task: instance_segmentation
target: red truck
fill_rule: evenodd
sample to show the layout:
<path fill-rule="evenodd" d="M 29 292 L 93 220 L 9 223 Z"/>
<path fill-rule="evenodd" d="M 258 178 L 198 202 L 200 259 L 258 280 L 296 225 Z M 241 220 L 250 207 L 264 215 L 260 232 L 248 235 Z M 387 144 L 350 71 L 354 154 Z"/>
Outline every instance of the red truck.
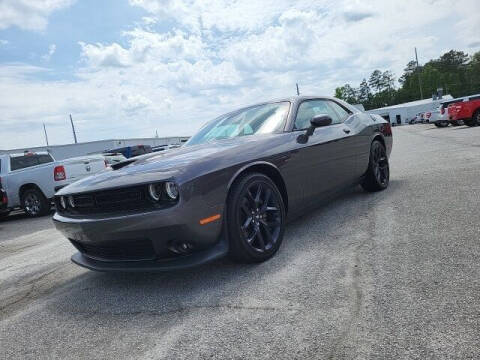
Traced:
<path fill-rule="evenodd" d="M 450 122 L 454 125 L 459 121 L 463 120 L 466 125 L 471 126 L 476 126 L 480 125 L 480 95 L 475 95 L 473 96 L 466 97 L 463 101 L 452 103 L 448 105 L 448 117 Z"/>

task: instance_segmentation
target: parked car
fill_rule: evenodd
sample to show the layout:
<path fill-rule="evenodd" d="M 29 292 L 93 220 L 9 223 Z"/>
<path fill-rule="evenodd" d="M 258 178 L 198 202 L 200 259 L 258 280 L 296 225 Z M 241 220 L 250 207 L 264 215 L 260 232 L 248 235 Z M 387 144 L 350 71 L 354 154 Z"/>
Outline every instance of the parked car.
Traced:
<path fill-rule="evenodd" d="M 16 208 L 22 208 L 28 216 L 40 216 L 45 214 L 51 209 L 51 200 L 56 192 L 63 187 L 87 176 L 98 172 L 105 169 L 105 165 L 102 156 L 88 156 L 69 159 L 56 162 L 49 152 L 39 152 L 37 153 L 28 152 L 20 154 L 6 154 L 0 155 L 0 174 L 2 186 L 6 193 L 8 200 L 8 210 Z"/>
<path fill-rule="evenodd" d="M 93 270 L 110 271 L 117 270 L 126 271 L 171 270 L 200 264 L 227 254 L 239 261 L 248 262 L 265 261 L 275 254 L 281 244 L 287 218 L 294 218 L 350 186 L 361 184 L 366 191 L 378 191 L 386 189 L 389 183 L 389 157 L 392 147 L 391 125 L 380 117 L 367 114 L 340 100 L 332 98 L 299 96 L 250 106 L 219 117 L 205 125 L 183 147 L 137 157 L 112 166 L 112 170 L 79 181 L 60 190 L 55 196 L 56 212 L 54 216 L 55 227 L 80 251 L 71 257 L 74 263 Z"/>
<path fill-rule="evenodd" d="M 120 153 L 128 159 L 134 157 L 152 152 L 152 150 L 151 146 L 147 145 L 137 145 L 135 146 L 129 146 L 107 150 L 105 153 Z"/>
<path fill-rule="evenodd" d="M 447 108 L 451 101 L 446 101 L 441 103 L 440 103 L 439 107 L 433 111 L 432 112 L 430 119 L 430 123 L 433 123 L 435 126 L 440 127 L 448 127 L 449 123 Z"/>
<path fill-rule="evenodd" d="M 462 121 L 468 126 L 475 126 L 480 125 L 480 95 L 476 95 L 467 97 L 462 101 L 453 103 L 448 106 L 448 114 L 450 122 L 455 122 Z"/>
<path fill-rule="evenodd" d="M 422 118 L 422 123 L 429 123 L 430 121 L 431 115 L 432 117 L 432 112 L 430 111 L 423 113 Z"/>
<path fill-rule="evenodd" d="M 101 155 L 103 156 L 104 160 L 106 166 L 109 167 L 114 164 L 124 161 L 127 159 L 122 153 L 102 153 Z"/>
<path fill-rule="evenodd" d="M 409 122 L 409 124 L 415 124 L 422 123 L 422 121 L 423 113 L 419 113 L 415 115 Z"/>

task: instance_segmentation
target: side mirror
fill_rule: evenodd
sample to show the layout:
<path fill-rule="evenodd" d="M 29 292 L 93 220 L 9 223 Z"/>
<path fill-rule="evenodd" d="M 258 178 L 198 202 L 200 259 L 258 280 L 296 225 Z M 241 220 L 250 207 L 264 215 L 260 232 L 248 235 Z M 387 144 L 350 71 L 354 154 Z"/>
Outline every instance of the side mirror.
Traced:
<path fill-rule="evenodd" d="M 308 139 L 313 133 L 315 129 L 314 128 L 327 126 L 332 124 L 332 118 L 328 115 L 324 114 L 321 114 L 314 116 L 310 121 L 311 126 L 308 128 L 305 134 L 302 134 L 297 137 L 297 142 L 304 144 L 308 141 Z"/>
<path fill-rule="evenodd" d="M 315 127 L 320 127 L 327 126 L 332 124 L 332 119 L 330 116 L 322 114 L 321 114 L 313 117 L 310 122 L 312 127 L 317 128 Z"/>

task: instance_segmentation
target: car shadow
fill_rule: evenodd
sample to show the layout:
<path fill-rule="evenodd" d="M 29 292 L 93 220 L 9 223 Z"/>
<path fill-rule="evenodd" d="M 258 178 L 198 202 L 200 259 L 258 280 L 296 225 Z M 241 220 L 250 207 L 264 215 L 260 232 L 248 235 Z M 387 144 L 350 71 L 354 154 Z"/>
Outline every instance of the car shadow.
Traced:
<path fill-rule="evenodd" d="M 52 217 L 55 211 L 52 207 L 49 213 L 45 215 L 40 217 L 34 218 L 28 216 L 21 210 L 15 210 L 13 211 L 7 216 L 0 218 L 0 224 L 5 223 L 16 221 L 23 221 L 35 219 L 40 219 L 46 217 Z"/>
<path fill-rule="evenodd" d="M 291 268 L 302 261 L 310 253 L 309 249 L 318 246 L 320 241 L 355 241 L 344 237 L 339 238 L 334 235 L 342 225 L 360 216 L 365 216 L 365 212 L 378 201 L 387 201 L 395 192 L 402 191 L 403 181 L 391 181 L 389 189 L 379 193 L 367 193 L 357 187 L 339 196 L 335 200 L 312 211 L 306 215 L 291 222 L 287 225 L 284 242 L 278 253 L 271 260 L 257 264 L 239 264 L 225 258 L 190 269 L 165 272 L 119 273 L 103 273 L 87 271 L 75 277 L 55 291 L 56 296 L 48 300 L 47 306 L 51 312 L 88 316 L 107 315 L 105 316 L 143 314 L 165 315 L 184 312 L 200 308 L 228 308 L 234 305 L 238 309 L 249 304 L 238 304 L 237 297 L 238 289 L 248 286 L 269 287 L 268 279 L 275 275 L 283 279 L 281 274 L 291 276 Z M 362 214 L 358 209 L 358 203 L 362 204 Z"/>

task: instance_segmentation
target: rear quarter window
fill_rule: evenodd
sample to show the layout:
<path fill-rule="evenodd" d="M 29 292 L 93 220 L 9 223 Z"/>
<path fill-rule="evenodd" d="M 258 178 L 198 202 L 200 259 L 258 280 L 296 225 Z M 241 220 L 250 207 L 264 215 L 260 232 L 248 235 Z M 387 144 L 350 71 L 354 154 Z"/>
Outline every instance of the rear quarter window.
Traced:
<path fill-rule="evenodd" d="M 339 115 L 342 122 L 346 120 L 351 114 L 351 112 L 339 104 L 333 101 L 330 101 L 329 103 Z"/>

